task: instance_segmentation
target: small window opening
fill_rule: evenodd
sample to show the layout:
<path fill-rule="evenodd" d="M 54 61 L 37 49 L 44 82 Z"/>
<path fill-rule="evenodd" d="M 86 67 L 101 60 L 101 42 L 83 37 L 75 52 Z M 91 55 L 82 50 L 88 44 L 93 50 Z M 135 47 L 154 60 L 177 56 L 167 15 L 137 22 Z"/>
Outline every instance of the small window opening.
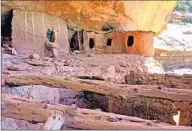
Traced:
<path fill-rule="evenodd" d="M 109 46 L 113 45 L 112 44 L 112 40 L 113 39 L 109 38 L 108 37 L 106 45 Z"/>
<path fill-rule="evenodd" d="M 94 48 L 95 43 L 93 38 L 90 38 L 89 41 L 89 47 L 90 49 Z"/>
<path fill-rule="evenodd" d="M 54 32 L 53 30 L 49 29 L 47 31 L 47 38 L 49 41 L 50 42 L 54 42 L 55 41 Z"/>
<path fill-rule="evenodd" d="M 127 46 L 130 47 L 134 44 L 134 37 L 133 36 L 129 36 L 127 42 Z"/>

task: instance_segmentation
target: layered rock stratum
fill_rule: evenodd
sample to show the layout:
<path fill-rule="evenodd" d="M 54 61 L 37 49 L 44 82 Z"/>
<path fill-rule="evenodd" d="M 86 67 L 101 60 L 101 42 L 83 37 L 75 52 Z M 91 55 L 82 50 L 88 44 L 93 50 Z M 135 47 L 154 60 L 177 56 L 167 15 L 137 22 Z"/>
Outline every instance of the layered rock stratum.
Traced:
<path fill-rule="evenodd" d="M 177 3 L 177 1 L 2 1 L 2 5 L 14 9 L 29 11 L 34 11 L 46 13 L 63 19 L 67 21 L 72 22 L 81 27 L 85 29 L 92 30 L 100 30 L 105 27 L 108 26 L 120 31 L 151 31 L 157 34 L 161 32 L 165 27 L 168 21 L 170 15 Z M 3 14 L 3 9 L 2 12 Z"/>

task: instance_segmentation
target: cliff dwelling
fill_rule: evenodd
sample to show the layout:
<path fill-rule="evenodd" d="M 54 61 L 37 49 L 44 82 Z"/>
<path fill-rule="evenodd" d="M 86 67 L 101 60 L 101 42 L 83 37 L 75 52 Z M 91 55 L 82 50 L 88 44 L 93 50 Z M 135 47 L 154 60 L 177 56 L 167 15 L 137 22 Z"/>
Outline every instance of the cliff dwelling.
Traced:
<path fill-rule="evenodd" d="M 192 129 L 192 52 L 173 50 L 177 47 L 187 49 L 192 48 L 190 36 L 192 25 L 169 23 L 174 21 L 171 15 L 177 5 L 178 1 L 78 1 L 3 1 L 2 2 L 2 47 L 2 66 L 1 93 L 2 97 L 1 110 L 2 114 L 1 129 L 19 130 L 17 129 L 28 130 L 110 130 L 132 130 L 145 129 L 154 130 L 173 129 L 177 130 L 182 129 Z M 170 45 L 172 50 L 167 50 Z"/>
<path fill-rule="evenodd" d="M 39 56 L 44 56 L 53 57 L 56 53 L 56 58 L 59 55 L 57 54 L 62 55 L 68 54 L 69 50 L 68 34 L 67 25 L 65 21 L 60 19 L 56 17 L 51 16 L 44 13 L 35 12 L 31 12 L 15 10 L 10 10 L 12 11 L 6 12 L 6 14 L 7 18 L 4 20 L 6 24 L 2 26 L 2 36 L 5 37 L 9 37 L 11 41 L 13 46 L 17 51 L 18 52 L 22 54 L 31 54 L 35 53 L 41 55 Z M 46 42 L 47 41 L 50 43 L 46 44 Z"/>
<path fill-rule="evenodd" d="M 67 41 L 68 37 L 67 21 L 74 21 L 76 24 L 75 17 L 71 17 L 64 11 L 60 15 L 47 11 L 37 11 L 18 9 L 12 9 L 13 11 L 12 15 L 13 19 L 6 23 L 12 24 L 11 29 L 12 31 L 11 38 L 13 46 L 18 52 L 25 54 L 29 54 L 36 53 L 42 56 L 54 57 L 54 56 L 58 57 L 69 53 L 69 51 L 80 50 L 86 52 L 91 50 L 92 53 L 96 53 L 100 52 L 109 54 L 110 53 L 135 54 L 145 56 L 153 56 L 154 54 L 153 37 L 160 32 L 164 27 L 169 18 L 161 14 L 158 15 L 159 18 L 154 17 L 154 20 L 152 21 L 150 16 L 151 15 L 147 14 L 145 19 L 139 20 L 134 20 L 136 23 L 132 21 L 126 20 L 119 21 L 117 17 L 112 18 L 113 23 L 103 20 L 99 21 L 95 21 L 90 14 L 83 21 L 85 22 L 83 27 L 81 22 L 77 23 L 82 26 L 81 28 L 85 30 L 86 34 L 84 35 L 80 32 L 73 35 L 71 41 Z M 55 29 L 56 38 L 54 42 L 49 42 L 48 47 L 49 48 L 47 51 L 46 36 L 46 30 L 51 28 Z M 166 7 L 172 9 L 175 2 Z M 51 5 L 47 2 L 43 2 L 45 5 L 48 4 L 44 9 Z M 8 1 L 3 4 L 10 8 Z M 100 15 L 95 15 L 97 19 L 101 20 Z M 164 10 L 166 16 L 170 10 Z M 124 3 L 123 9 L 127 6 L 131 6 Z M 132 2 L 133 6 L 137 6 L 137 3 Z M 101 30 L 106 32 L 99 34 Z M 140 17 L 141 14 L 136 14 L 139 15 L 135 19 Z M 112 33 L 105 33 L 110 30 Z M 150 3 L 156 6 L 156 3 Z M 72 15 L 76 16 L 74 11 Z M 150 25 L 146 24 L 151 21 Z M 51 49 L 51 43 L 52 43 L 53 47 Z M 89 8 L 90 7 L 85 7 L 84 9 Z M 21 5 L 19 8 L 23 8 Z M 60 9 L 59 5 L 58 7 L 59 11 Z M 85 23 L 89 21 L 91 22 L 89 23 Z M 96 23 L 95 24 L 89 24 L 91 23 Z M 24 48 L 20 48 L 24 46 L 25 44 Z M 67 5 L 67 3 L 63 5 Z M 39 3 L 40 5 L 43 3 Z"/>
<path fill-rule="evenodd" d="M 106 53 L 108 54 L 113 53 L 118 54 L 116 53 L 123 54 L 135 54 L 145 56 L 153 56 L 154 54 L 154 50 L 153 41 L 154 33 L 152 32 L 131 31 L 129 32 L 119 32 L 115 31 L 110 33 L 100 33 L 84 31 L 80 31 L 75 33 L 76 34 L 80 34 L 81 37 L 80 40 L 78 41 L 78 37 L 77 35 L 73 35 L 73 37 L 71 39 L 71 45 L 79 47 L 79 43 L 77 43 L 80 41 L 81 44 L 83 48 L 80 49 L 85 52 L 89 52 L 91 50 L 95 53 Z M 79 48 L 76 48 L 76 50 L 79 50 Z"/>

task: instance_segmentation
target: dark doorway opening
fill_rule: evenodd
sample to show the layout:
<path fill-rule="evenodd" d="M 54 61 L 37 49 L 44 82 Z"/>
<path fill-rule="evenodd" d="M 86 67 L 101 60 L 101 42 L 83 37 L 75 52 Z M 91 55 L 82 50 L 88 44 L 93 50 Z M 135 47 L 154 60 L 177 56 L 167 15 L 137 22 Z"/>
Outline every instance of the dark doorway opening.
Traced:
<path fill-rule="evenodd" d="M 13 16 L 13 10 L 10 10 L 8 11 L 3 14 L 2 13 L 1 20 L 2 18 L 1 23 L 1 35 L 3 39 L 3 40 L 10 41 L 11 41 L 12 29 L 12 25 L 11 27 L 12 23 L 11 25 Z"/>
<path fill-rule="evenodd" d="M 84 30 L 80 30 L 82 31 L 76 31 L 72 36 L 70 42 L 70 49 L 71 51 L 80 50 L 80 45 L 82 47 L 84 42 L 84 38 L 83 34 Z"/>
<path fill-rule="evenodd" d="M 134 37 L 133 36 L 129 36 L 127 42 L 127 46 L 130 47 L 134 44 Z"/>
<path fill-rule="evenodd" d="M 93 38 L 90 38 L 89 41 L 89 47 L 90 49 L 94 48 L 95 43 Z"/>
<path fill-rule="evenodd" d="M 108 37 L 106 45 L 109 46 L 113 45 L 112 44 L 112 40 L 113 39 L 109 38 Z"/>

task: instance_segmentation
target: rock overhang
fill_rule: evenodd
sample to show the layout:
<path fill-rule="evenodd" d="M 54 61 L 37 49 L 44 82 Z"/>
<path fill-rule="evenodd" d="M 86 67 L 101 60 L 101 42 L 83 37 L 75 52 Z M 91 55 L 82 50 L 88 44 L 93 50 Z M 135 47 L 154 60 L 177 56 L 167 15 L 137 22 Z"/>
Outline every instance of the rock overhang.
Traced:
<path fill-rule="evenodd" d="M 173 1 L 167 0 L 169 1 L 2 1 L 2 5 L 5 5 L 13 9 L 23 10 L 28 11 L 34 11 L 46 13 L 63 19 L 67 21 L 75 24 L 82 28 L 89 30 L 101 30 L 106 25 L 113 28 L 118 31 L 136 31 L 153 32 L 158 35 L 166 26 L 170 15 L 173 10 L 178 2 L 179 1 Z"/>

